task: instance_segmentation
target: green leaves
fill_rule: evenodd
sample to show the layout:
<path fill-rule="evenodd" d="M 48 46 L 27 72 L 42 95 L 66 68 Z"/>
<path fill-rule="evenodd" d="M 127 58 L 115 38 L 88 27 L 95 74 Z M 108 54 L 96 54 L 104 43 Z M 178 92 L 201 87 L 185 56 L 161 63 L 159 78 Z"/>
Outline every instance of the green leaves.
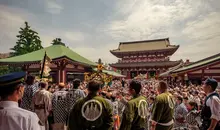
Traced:
<path fill-rule="evenodd" d="M 64 44 L 61 40 L 61 38 L 57 38 L 53 40 L 51 44 L 54 45 L 61 45 L 65 46 L 65 42 Z"/>
<path fill-rule="evenodd" d="M 40 37 L 39 37 L 37 32 L 31 29 L 31 28 L 28 24 L 28 22 L 25 22 L 25 27 L 23 28 L 21 27 L 19 32 L 17 33 L 20 33 L 16 36 L 18 40 L 17 39 L 16 45 L 12 48 L 10 49 L 13 50 L 12 55 L 12 56 L 16 56 L 21 55 L 35 51 L 36 51 L 43 48 L 41 44 L 41 42 Z"/>

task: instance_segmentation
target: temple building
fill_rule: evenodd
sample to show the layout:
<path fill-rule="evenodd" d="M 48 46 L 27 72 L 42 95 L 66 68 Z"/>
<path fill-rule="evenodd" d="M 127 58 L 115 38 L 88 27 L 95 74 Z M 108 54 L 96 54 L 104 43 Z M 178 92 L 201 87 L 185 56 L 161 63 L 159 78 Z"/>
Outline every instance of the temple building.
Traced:
<path fill-rule="evenodd" d="M 207 78 L 213 78 L 220 82 L 220 52 L 219 54 L 213 55 L 211 56 L 197 61 L 186 65 L 180 65 L 173 68 L 175 69 L 169 69 L 171 70 L 161 74 L 160 73 L 160 77 L 172 78 L 173 80 L 182 81 L 189 81 L 194 84 L 200 84 Z"/>
<path fill-rule="evenodd" d="M 175 61 L 170 61 L 170 56 L 172 56 L 176 51 L 179 47 L 179 45 L 171 45 L 168 37 L 164 39 L 160 39 L 148 40 L 141 41 L 121 42 L 119 44 L 118 49 L 112 50 L 110 50 L 111 53 L 118 58 L 119 58 L 117 63 L 110 64 L 111 67 L 121 70 L 121 73 L 127 77 L 128 79 L 133 78 L 140 74 L 146 74 L 146 72 L 149 77 L 153 77 L 158 75 L 168 70 L 168 68 L 173 67 L 181 63 L 182 61 L 183 60 Z"/>
<path fill-rule="evenodd" d="M 27 54 L 22 55 L 3 59 L 0 59 L 0 65 L 15 66 L 20 67 L 29 74 L 36 75 L 36 76 L 40 74 L 41 67 L 41 63 L 44 57 L 46 51 L 47 56 L 52 60 L 49 65 L 50 69 L 51 69 L 50 74 L 51 77 L 53 82 L 57 82 L 58 83 L 63 82 L 65 83 L 74 79 L 74 78 L 78 78 L 83 79 L 84 77 L 84 73 L 90 71 L 92 71 L 92 68 L 97 66 L 97 64 L 81 56 L 70 49 L 62 45 L 54 45 L 47 47 L 37 51 L 31 52 Z"/>

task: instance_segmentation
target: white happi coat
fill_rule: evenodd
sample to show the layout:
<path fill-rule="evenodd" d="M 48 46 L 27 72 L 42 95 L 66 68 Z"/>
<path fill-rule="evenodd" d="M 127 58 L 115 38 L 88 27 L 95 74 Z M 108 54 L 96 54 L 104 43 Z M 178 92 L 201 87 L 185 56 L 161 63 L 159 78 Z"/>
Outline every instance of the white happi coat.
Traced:
<path fill-rule="evenodd" d="M 48 91 L 44 89 L 37 91 L 34 95 L 32 102 L 32 109 L 38 116 L 42 124 L 45 126 L 47 125 L 47 119 L 52 108 L 51 99 L 51 93 Z M 36 106 L 40 106 L 40 105 L 44 107 L 43 108 L 39 108 Z"/>

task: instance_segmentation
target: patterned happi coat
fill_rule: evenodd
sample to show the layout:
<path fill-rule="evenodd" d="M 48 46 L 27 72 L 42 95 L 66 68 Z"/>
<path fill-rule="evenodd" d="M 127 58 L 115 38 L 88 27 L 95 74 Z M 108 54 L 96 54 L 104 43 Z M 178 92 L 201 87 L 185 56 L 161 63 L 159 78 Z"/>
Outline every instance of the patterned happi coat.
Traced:
<path fill-rule="evenodd" d="M 73 107 L 73 106 L 80 98 L 84 98 L 85 96 L 85 95 L 84 91 L 83 91 L 79 89 L 71 89 L 73 90 L 69 90 L 67 94 L 66 106 L 68 110 L 69 113 L 70 111 Z"/>
<path fill-rule="evenodd" d="M 41 123 L 45 126 L 47 123 L 47 119 L 52 108 L 51 99 L 51 93 L 48 91 L 44 89 L 37 91 L 34 95 L 32 102 L 32 109 L 38 116 L 41 121 Z"/>
<path fill-rule="evenodd" d="M 164 125 L 159 125 L 160 123 L 167 124 L 169 122 L 173 121 L 174 113 L 174 108 L 175 104 L 172 94 L 168 93 L 170 92 L 164 92 L 166 93 L 159 94 L 156 98 L 153 105 L 152 110 L 151 120 L 155 121 L 156 122 L 157 122 L 156 128 L 154 129 L 159 130 L 171 130 L 169 129 L 173 127 L 172 126 L 173 124 L 170 125 L 170 127 L 162 126 Z"/>
<path fill-rule="evenodd" d="M 67 93 L 69 92 L 64 90 L 66 89 L 62 89 L 58 91 L 57 90 L 54 94 L 53 92 L 52 99 L 52 109 L 54 116 L 54 123 L 61 123 L 65 124 L 68 116 L 68 108 L 66 107 Z"/>
<path fill-rule="evenodd" d="M 32 111 L 31 105 L 32 101 L 32 99 L 34 95 L 39 89 L 39 83 L 37 82 L 32 85 L 25 85 L 24 93 L 23 97 L 21 101 L 20 107 L 27 110 Z"/>
<path fill-rule="evenodd" d="M 85 98 L 81 99 L 76 102 L 72 110 L 71 111 L 68 123 L 69 125 L 69 130 L 84 130 L 88 129 L 88 130 L 92 129 L 97 130 L 112 130 L 113 122 L 112 108 L 111 106 L 106 99 L 103 98 L 94 94 L 90 94 Z"/>
<path fill-rule="evenodd" d="M 136 97 L 135 97 L 131 100 L 128 102 L 126 106 L 123 114 L 122 121 L 121 125 L 120 130 L 139 130 L 146 129 L 147 127 L 147 117 L 149 113 L 148 112 L 148 105 L 146 101 L 146 98 L 142 96 L 138 96 Z"/>
<path fill-rule="evenodd" d="M 187 126 L 189 130 L 199 130 L 199 127 L 198 127 L 200 123 L 198 122 L 201 122 L 200 118 L 199 114 L 200 116 L 199 112 L 196 111 L 196 110 L 192 110 L 187 114 L 186 118 Z"/>
<path fill-rule="evenodd" d="M 175 123 L 174 127 L 177 128 L 183 128 L 181 127 L 186 128 L 186 121 L 185 123 L 186 119 L 186 118 L 188 111 L 184 103 L 181 103 L 180 106 L 179 104 L 175 110 L 175 114 L 174 115 L 175 119 Z"/>

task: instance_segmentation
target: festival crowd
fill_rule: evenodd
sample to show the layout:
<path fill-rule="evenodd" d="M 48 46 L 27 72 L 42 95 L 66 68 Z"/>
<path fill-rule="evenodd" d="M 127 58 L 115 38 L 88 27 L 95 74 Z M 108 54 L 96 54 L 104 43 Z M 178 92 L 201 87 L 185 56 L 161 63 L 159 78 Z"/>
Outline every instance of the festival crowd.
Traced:
<path fill-rule="evenodd" d="M 180 84 L 168 84 L 164 81 L 160 81 L 155 79 L 134 79 L 132 80 L 116 79 L 112 81 L 111 85 L 103 85 L 103 83 L 99 81 L 91 81 L 87 82 L 76 79 L 66 84 L 62 83 L 56 84 L 49 82 L 36 80 L 34 76 L 28 75 L 24 84 L 23 92 L 19 90 L 17 98 L 19 100 L 19 109 L 25 109 L 27 114 L 30 111 L 36 113 L 37 117 L 32 117 L 38 124 L 32 127 L 28 127 L 33 123 L 29 117 L 23 120 L 28 120 L 28 126 L 24 126 L 26 122 L 19 119 L 13 120 L 13 117 L 4 122 L 9 116 L 13 116 L 13 110 L 11 109 L 11 114 L 6 112 L 7 110 L 8 101 L 14 93 L 10 92 L 15 89 L 1 89 L 4 87 L 0 85 L 1 97 L 0 108 L 0 130 L 24 130 L 23 128 L 28 128 L 26 130 L 36 130 L 39 123 L 39 129 L 46 130 L 129 130 L 211 130 L 220 130 L 220 99 L 219 101 L 220 89 L 217 83 L 214 79 L 208 79 L 201 85 L 196 85 L 190 84 L 187 86 Z M 17 128 L 20 124 L 22 128 Z M 3 78 L 0 77 L 0 83 Z M 4 126 L 8 123 L 10 126 Z M 13 83 L 13 85 L 18 85 Z"/>

